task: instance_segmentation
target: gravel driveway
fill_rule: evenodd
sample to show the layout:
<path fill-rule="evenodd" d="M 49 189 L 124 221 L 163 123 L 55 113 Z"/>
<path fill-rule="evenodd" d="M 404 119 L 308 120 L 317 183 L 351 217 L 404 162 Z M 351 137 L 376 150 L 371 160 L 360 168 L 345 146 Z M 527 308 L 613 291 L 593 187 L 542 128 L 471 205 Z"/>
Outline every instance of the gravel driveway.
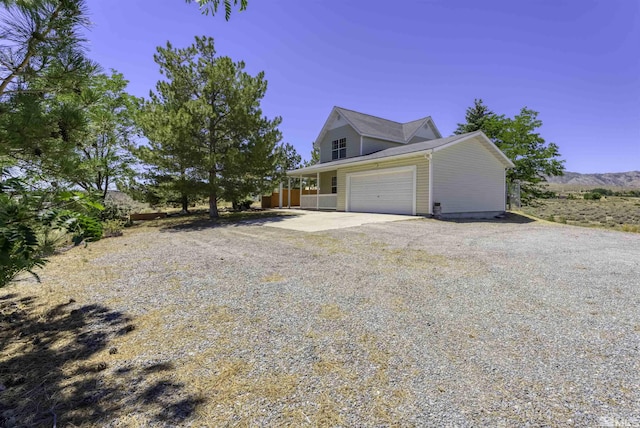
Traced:
<path fill-rule="evenodd" d="M 136 328 L 128 334 L 110 334 L 109 344 L 88 359 L 107 363 L 94 388 L 109 390 L 94 401 L 96 406 L 118 401 L 118 407 L 95 417 L 96 425 L 339 426 L 640 426 L 640 235 L 534 222 L 447 222 L 417 219 L 315 233 L 291 231 L 255 224 L 186 229 L 142 229 L 57 256 L 42 274 L 43 288 L 61 299 L 75 298 L 71 308 L 95 303 L 128 316 Z M 148 391 L 159 364 L 166 388 L 149 398 Z M 5 292 L 30 293 L 34 284 L 20 284 Z M 181 411 L 162 412 L 172 404 Z M 144 399 L 131 404 L 136 394 Z"/>

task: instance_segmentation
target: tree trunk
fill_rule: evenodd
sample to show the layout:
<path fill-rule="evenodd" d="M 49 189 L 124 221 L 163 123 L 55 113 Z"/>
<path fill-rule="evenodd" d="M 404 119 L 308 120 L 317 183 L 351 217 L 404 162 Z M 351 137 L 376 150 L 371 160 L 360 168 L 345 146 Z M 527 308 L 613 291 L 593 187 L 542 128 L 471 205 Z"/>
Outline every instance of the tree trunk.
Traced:
<path fill-rule="evenodd" d="M 209 174 L 209 184 L 210 188 L 209 199 L 209 214 L 210 218 L 218 218 L 219 216 L 217 205 L 217 194 L 215 186 L 215 181 L 216 177 L 215 175 L 215 171 L 211 171 Z"/>
<path fill-rule="evenodd" d="M 187 214 L 189 213 L 188 208 L 189 202 L 188 197 L 186 194 L 182 194 L 184 195 L 181 195 L 181 201 L 182 209 L 181 213 L 183 214 Z"/>

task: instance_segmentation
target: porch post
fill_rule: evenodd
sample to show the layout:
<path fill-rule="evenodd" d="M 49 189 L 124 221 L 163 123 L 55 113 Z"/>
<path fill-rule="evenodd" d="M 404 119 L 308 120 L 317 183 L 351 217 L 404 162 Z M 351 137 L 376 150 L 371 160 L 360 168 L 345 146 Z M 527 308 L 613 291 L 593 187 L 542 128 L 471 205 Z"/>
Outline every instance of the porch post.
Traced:
<path fill-rule="evenodd" d="M 302 208 L 302 200 L 303 190 L 302 175 L 299 176 L 300 194 L 300 207 L 298 208 Z"/>
<path fill-rule="evenodd" d="M 320 174 L 318 171 L 316 175 L 317 180 L 316 185 L 316 197 L 317 195 L 316 202 L 316 210 L 319 210 L 319 200 L 320 182 Z"/>
<path fill-rule="evenodd" d="M 281 210 L 283 203 L 283 184 L 281 181 L 279 184 L 279 207 Z"/>
<path fill-rule="evenodd" d="M 288 177 L 288 198 L 287 196 L 288 205 L 287 203 L 289 210 L 291 207 L 291 177 Z"/>

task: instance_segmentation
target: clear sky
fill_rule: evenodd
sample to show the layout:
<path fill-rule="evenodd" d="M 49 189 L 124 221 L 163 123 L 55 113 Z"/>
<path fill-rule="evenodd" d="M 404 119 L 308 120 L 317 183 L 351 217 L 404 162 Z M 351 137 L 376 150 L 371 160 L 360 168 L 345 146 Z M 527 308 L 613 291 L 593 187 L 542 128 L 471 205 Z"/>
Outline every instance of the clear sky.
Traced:
<path fill-rule="evenodd" d="M 584 173 L 640 170 L 640 0 L 433 0 L 429 1 L 327 0 L 249 0 L 247 11 L 235 12 L 227 23 L 222 16 L 201 16 L 196 5 L 177 0 L 87 0 L 93 25 L 87 35 L 89 55 L 106 69 L 117 69 L 130 81 L 129 92 L 146 97 L 160 77 L 153 56 L 156 47 L 170 41 L 176 48 L 190 45 L 197 34 L 214 37 L 218 54 L 245 61 L 249 73 L 265 71 L 269 86 L 261 107 L 268 117 L 281 116 L 284 141 L 292 143 L 304 158 L 309 158 L 313 143 L 334 105 L 402 122 L 430 115 L 444 136 L 450 136 L 475 98 L 481 98 L 495 112 L 513 117 L 524 105 L 539 112 L 543 125 L 539 132 L 549 142 L 558 143 L 567 170 Z"/>

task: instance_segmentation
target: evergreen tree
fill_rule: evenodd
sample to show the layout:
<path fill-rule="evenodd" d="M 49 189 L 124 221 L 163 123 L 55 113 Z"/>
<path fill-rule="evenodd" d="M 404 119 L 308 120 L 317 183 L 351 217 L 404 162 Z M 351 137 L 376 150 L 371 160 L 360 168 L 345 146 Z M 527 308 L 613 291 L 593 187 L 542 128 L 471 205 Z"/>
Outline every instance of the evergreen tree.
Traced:
<path fill-rule="evenodd" d="M 279 156 L 276 149 L 281 137 L 277 127 L 281 121 L 279 117 L 272 120 L 263 117 L 259 101 L 264 97 L 267 85 L 262 71 L 253 77 L 244 71 L 244 62 L 233 62 L 229 57 L 217 57 L 212 38 L 196 37 L 195 44 L 183 49 L 176 49 L 168 42 L 166 47 L 159 47 L 154 58 L 167 80 L 160 81 L 146 106 L 147 116 L 143 129 L 162 158 L 174 158 L 189 175 L 204 184 L 209 201 L 209 215 L 213 218 L 218 216 L 217 204 L 219 200 L 237 201 L 251 194 L 262 192 L 270 179 L 276 175 Z"/>
<path fill-rule="evenodd" d="M 457 135 L 481 130 L 490 138 L 494 138 L 498 132 L 503 116 L 498 116 L 484 104 L 482 99 L 474 99 L 474 105 L 466 109 L 465 117 L 466 123 L 457 123 L 457 128 L 453 133 Z"/>
<path fill-rule="evenodd" d="M 314 147 L 311 152 L 311 156 L 310 160 L 304 162 L 303 165 L 305 167 L 311 166 L 316 164 L 320 162 L 320 152 L 318 148 Z"/>
<path fill-rule="evenodd" d="M 80 28 L 88 23 L 84 2 L 80 0 L 49 0 L 13 1 L 5 0 L 0 11 L 3 19 L 0 25 L 0 73 L 2 77 L 0 81 L 0 166 L 18 165 L 26 172 L 48 178 L 64 170 L 69 171 L 74 167 L 66 161 L 75 148 L 73 139 L 84 126 L 81 110 L 61 101 L 60 95 L 71 93 L 97 69 L 96 65 L 85 58 L 82 48 L 83 39 L 79 35 Z"/>
<path fill-rule="evenodd" d="M 43 258 L 50 246 L 49 236 L 54 232 L 72 232 L 74 244 L 84 239 L 99 239 L 102 234 L 101 223 L 95 218 L 102 207 L 80 193 L 67 191 L 55 182 L 75 168 L 73 157 L 78 139 L 86 130 L 83 112 L 74 105 L 65 101 L 66 96 L 73 93 L 98 67 L 84 57 L 79 29 L 88 22 L 83 0 L 2 0 L 0 4 L 0 131 L 0 272 L 0 287 L 12 280 L 17 274 L 43 265 L 47 260 Z"/>

